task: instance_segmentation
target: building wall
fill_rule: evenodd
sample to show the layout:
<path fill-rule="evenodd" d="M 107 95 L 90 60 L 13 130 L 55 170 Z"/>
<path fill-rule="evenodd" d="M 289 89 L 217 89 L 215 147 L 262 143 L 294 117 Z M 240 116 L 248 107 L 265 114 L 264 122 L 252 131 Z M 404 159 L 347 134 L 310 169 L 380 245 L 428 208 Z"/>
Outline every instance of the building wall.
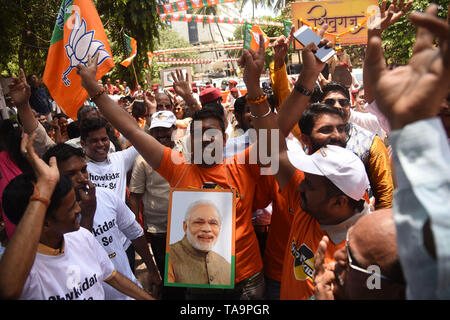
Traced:
<path fill-rule="evenodd" d="M 176 31 L 182 38 L 193 45 L 202 44 L 208 44 L 213 42 L 217 43 L 228 42 L 231 38 L 233 41 L 233 35 L 237 25 L 225 24 L 191 23 L 191 29 L 187 22 L 171 22 L 172 30 Z M 220 6 L 221 16 L 236 17 L 240 16 L 239 11 L 232 2 L 231 4 L 221 4 Z M 228 57 L 224 51 L 213 52 L 206 52 L 201 54 L 199 58 L 206 59 L 223 59 Z M 209 68 L 208 65 L 195 65 L 193 69 L 197 72 L 204 72 Z M 189 30 L 193 31 L 192 24 L 197 25 L 197 38 L 195 34 L 189 35 Z M 193 42 L 196 38 L 199 42 Z M 185 11 L 178 13 L 187 13 Z M 220 27 L 220 32 L 218 27 L 218 26 Z"/>

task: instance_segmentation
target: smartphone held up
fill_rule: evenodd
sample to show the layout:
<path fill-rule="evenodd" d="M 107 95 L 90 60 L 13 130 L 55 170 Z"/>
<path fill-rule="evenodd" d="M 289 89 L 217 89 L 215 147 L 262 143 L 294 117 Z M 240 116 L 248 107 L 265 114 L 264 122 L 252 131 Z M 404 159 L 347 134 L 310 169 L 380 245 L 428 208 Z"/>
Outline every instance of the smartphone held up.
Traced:
<path fill-rule="evenodd" d="M 336 52 L 333 48 L 328 48 L 325 46 L 319 47 L 319 46 L 321 38 L 309 27 L 304 25 L 294 33 L 295 40 L 296 38 L 303 46 L 307 46 L 308 44 L 312 42 L 320 48 L 315 52 L 315 55 L 320 61 L 325 62 L 329 60 Z"/>

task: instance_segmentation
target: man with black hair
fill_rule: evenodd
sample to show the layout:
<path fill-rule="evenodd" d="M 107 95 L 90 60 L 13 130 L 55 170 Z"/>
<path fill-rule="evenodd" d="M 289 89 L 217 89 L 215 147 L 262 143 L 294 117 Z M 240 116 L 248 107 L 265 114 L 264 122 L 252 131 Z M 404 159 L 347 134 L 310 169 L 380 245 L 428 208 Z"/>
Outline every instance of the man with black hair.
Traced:
<path fill-rule="evenodd" d="M 131 147 L 122 151 L 112 153 L 108 153 L 110 146 L 110 141 L 106 128 L 107 124 L 105 119 L 101 118 L 85 119 L 80 126 L 80 142 L 86 154 L 88 172 L 90 181 L 97 187 L 106 188 L 114 192 L 122 201 L 126 202 L 127 173 L 131 170 L 138 153 L 134 147 Z M 122 239 L 124 246 L 127 250 L 127 254 L 131 265 L 133 271 L 134 269 L 135 254 L 130 242 L 124 235 Z"/>
<path fill-rule="evenodd" d="M 347 132 L 348 126 L 345 121 L 346 115 L 342 110 L 327 104 L 314 103 L 303 113 L 299 121 L 299 127 L 302 133 L 302 141 L 306 148 L 308 154 L 313 154 L 322 147 L 329 144 L 341 146 L 341 147 L 345 148 L 347 143 Z"/>
<path fill-rule="evenodd" d="M 332 105 L 338 108 L 342 108 L 345 112 L 347 117 L 347 122 L 353 123 L 370 132 L 375 135 L 377 135 L 382 141 L 386 137 L 386 133 L 382 128 L 376 116 L 368 113 L 357 112 L 351 108 L 351 101 L 350 97 L 349 90 L 340 84 L 335 82 L 330 82 L 322 88 L 322 94 L 319 101 L 325 103 Z"/>
<path fill-rule="evenodd" d="M 191 155 L 189 163 L 177 152 L 160 144 L 157 140 L 140 129 L 132 118 L 119 106 L 106 95 L 103 94 L 95 98 L 95 102 L 107 119 L 123 134 L 133 143 L 147 162 L 163 177 L 168 181 L 171 186 L 201 188 L 205 182 L 213 182 L 219 188 L 236 190 L 238 195 L 236 202 L 236 245 L 235 290 L 205 291 L 190 289 L 190 297 L 242 299 L 262 299 L 264 289 L 264 280 L 262 272 L 262 262 L 257 239 L 251 223 L 251 217 L 256 183 L 267 177 L 261 176 L 260 167 L 256 164 L 249 164 L 250 148 L 243 153 L 224 162 L 222 153 L 226 137 L 223 117 L 213 111 L 205 110 L 198 111 L 194 114 L 190 129 L 191 137 Z M 82 65 L 77 66 L 83 85 L 91 96 L 94 96 L 99 88 L 95 79 L 96 63 L 94 62 L 87 67 Z"/>
<path fill-rule="evenodd" d="M 134 215 L 124 202 L 113 192 L 104 188 L 95 188 L 94 184 L 88 180 L 87 164 L 84 159 L 84 151 L 80 148 L 74 148 L 66 144 L 62 143 L 51 147 L 43 156 L 43 160 L 48 163 L 51 157 L 55 157 L 57 162 L 59 171 L 71 179 L 81 210 L 81 216 L 80 225 L 93 233 L 96 239 L 102 246 L 118 271 L 137 284 L 137 281 L 128 262 L 127 255 L 122 244 L 122 233 L 131 241 L 136 250 L 143 259 L 150 274 L 149 280 L 153 295 L 157 298 L 161 280 L 146 243 L 142 228 L 137 222 Z M 128 299 L 124 295 L 112 288 L 105 286 L 105 294 L 107 299 Z"/>
<path fill-rule="evenodd" d="M 151 246 L 160 275 L 165 275 L 165 266 L 168 213 L 169 204 L 170 186 L 167 181 L 156 172 L 145 160 L 140 154 L 136 159 L 132 172 L 129 185 L 130 196 L 129 199 L 129 206 L 139 221 L 141 202 L 143 205 L 142 217 L 144 228 L 144 232 L 148 242 Z M 179 140 L 173 141 L 172 139 L 173 135 L 176 130 L 176 117 L 171 111 L 157 111 L 152 117 L 149 133 L 162 144 L 174 150 L 180 151 L 182 147 Z M 162 299 L 184 299 L 184 292 L 183 288 L 176 288 L 164 286 L 162 289 Z"/>
<path fill-rule="evenodd" d="M 340 147 L 331 145 L 321 149 L 312 155 L 307 155 L 294 151 L 288 151 L 284 136 L 280 134 L 279 141 L 270 141 L 270 143 L 278 143 L 280 147 L 279 156 L 279 170 L 275 174 L 281 194 L 287 203 L 288 212 L 296 212 L 293 219 L 282 269 L 280 299 L 309 299 L 314 297 L 314 288 L 312 280 L 314 269 L 313 259 L 315 251 L 323 235 L 328 234 L 334 244 L 328 248 L 327 256 L 345 244 L 345 231 L 368 211 L 365 205 L 366 192 L 369 182 L 362 162 L 353 152 Z M 274 130 L 278 131 L 282 120 L 281 115 L 272 113 L 259 85 L 259 80 L 264 63 L 264 47 L 261 46 L 257 53 L 244 50 L 239 63 L 244 69 L 244 80 L 248 89 L 248 99 L 253 117 L 253 126 L 258 129 L 267 129 L 270 135 Z M 313 52 L 318 47 L 312 42 L 304 48 L 302 54 L 304 68 L 297 82 L 297 92 L 291 95 L 288 100 L 299 94 L 304 103 L 309 98 L 318 74 L 325 64 L 316 58 Z M 320 46 L 330 46 L 328 39 L 322 39 Z M 319 35 L 323 36 L 326 29 L 322 28 Z M 260 43 L 264 40 L 260 35 Z M 300 203 L 301 211 L 297 211 Z"/>
<path fill-rule="evenodd" d="M 10 182 L 3 195 L 3 207 L 8 218 L 18 226 L 0 261 L 0 299 L 62 300 L 105 299 L 102 281 L 132 298 L 152 300 L 151 296 L 116 270 L 105 252 L 90 233 L 79 225 L 80 208 L 70 179 L 60 174 L 54 158 L 50 158 L 50 167 L 36 155 L 32 146 L 35 135 L 28 141 L 28 136 L 24 135 L 22 150 L 34 169 L 34 174 L 22 174 Z"/>
<path fill-rule="evenodd" d="M 393 191 L 393 182 L 388 153 L 385 145 L 381 138 L 375 134 L 362 128 L 357 124 L 352 121 L 352 115 L 357 114 L 357 112 L 352 111 L 350 107 L 350 96 L 348 90 L 340 84 L 331 82 L 322 88 L 321 102 L 335 107 L 344 111 L 346 116 L 346 121 L 349 125 L 347 134 L 348 140 L 345 147 L 358 155 L 363 162 L 370 180 L 371 186 L 375 200 L 375 209 L 388 208 L 392 207 Z"/>
<path fill-rule="evenodd" d="M 90 180 L 98 187 L 107 188 L 114 191 L 124 202 L 126 199 L 126 173 L 131 170 L 135 159 L 138 153 L 134 146 L 122 151 L 109 154 L 110 142 L 106 129 L 107 121 L 101 118 L 85 119 L 80 126 L 80 141 L 82 146 L 85 151 L 88 161 L 88 169 Z"/>

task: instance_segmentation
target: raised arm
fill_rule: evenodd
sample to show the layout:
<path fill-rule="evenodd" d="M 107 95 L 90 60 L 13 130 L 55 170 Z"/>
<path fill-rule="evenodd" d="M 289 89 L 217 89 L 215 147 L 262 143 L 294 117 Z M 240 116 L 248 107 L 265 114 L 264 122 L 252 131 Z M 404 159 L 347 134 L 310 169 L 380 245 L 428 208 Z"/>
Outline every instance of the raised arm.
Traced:
<path fill-rule="evenodd" d="M 172 71 L 171 75 L 174 81 L 173 86 L 175 91 L 186 103 L 186 105 L 192 113 L 201 109 L 201 107 L 197 101 L 194 97 L 192 93 L 192 89 L 188 80 L 188 76 L 186 73 L 186 79 L 183 75 L 181 69 L 177 69 L 175 73 Z"/>
<path fill-rule="evenodd" d="M 309 43 L 302 51 L 303 68 L 294 87 L 290 94 L 281 107 L 278 117 L 278 122 L 281 132 L 284 136 L 288 136 L 290 131 L 294 128 L 304 111 L 308 108 L 310 101 L 310 95 L 305 95 L 305 90 L 312 93 L 319 75 L 325 66 L 325 62 L 322 62 L 314 56 L 314 51 L 318 49 L 313 43 Z M 332 43 L 327 39 L 322 39 L 320 45 L 331 47 Z M 322 38 L 328 25 L 324 25 L 319 32 L 319 36 Z"/>
<path fill-rule="evenodd" d="M 275 42 L 271 43 L 270 45 L 273 49 L 273 56 L 274 62 L 273 75 L 271 76 L 273 92 L 277 100 L 277 111 L 279 111 L 280 107 L 289 95 L 291 92 L 285 61 L 287 54 L 289 50 L 289 47 L 292 42 L 293 38 L 294 27 L 293 27 L 287 39 L 284 35 L 277 38 Z"/>
<path fill-rule="evenodd" d="M 39 243 L 46 213 L 48 206 L 42 201 L 30 201 L 25 212 L 8 244 L 0 263 L 0 299 L 18 299 L 22 293 L 23 287 L 33 265 Z M 34 195 L 38 194 L 42 198 L 50 200 L 60 175 L 56 163 L 56 159 L 52 156 L 49 166 L 35 154 L 33 146 L 35 135 L 28 140 L 28 135 L 24 134 L 21 145 L 21 149 L 32 166 L 37 177 Z"/>
<path fill-rule="evenodd" d="M 450 25 L 436 16 L 438 6 L 432 5 L 423 13 L 412 13 L 409 18 L 418 27 L 412 58 L 407 66 L 390 71 L 386 69 L 380 37 L 370 39 L 367 54 L 368 69 L 375 98 L 380 109 L 388 119 L 393 130 L 389 138 L 392 144 L 397 186 L 394 196 L 394 219 L 397 226 L 399 257 L 404 269 L 405 279 L 409 286 L 408 294 L 410 299 L 427 299 L 448 298 L 448 288 L 450 275 L 448 265 L 450 254 L 446 242 L 441 240 L 449 237 L 448 219 L 450 210 L 449 202 L 450 168 L 449 162 L 450 150 L 441 121 L 437 116 L 442 101 L 447 96 L 450 84 Z M 417 268 L 424 265 L 432 267 L 437 277 L 420 279 L 415 276 Z M 439 39 L 440 49 L 434 47 L 434 37 Z"/>
<path fill-rule="evenodd" d="M 35 117 L 31 108 L 29 101 L 31 94 L 31 89 L 29 85 L 26 80 L 25 74 L 23 70 L 24 69 L 20 69 L 20 77 L 12 77 L 12 80 L 9 85 L 10 93 L 12 99 L 17 107 L 19 116 L 25 133 L 31 134 L 37 127 L 39 123 Z"/>
<path fill-rule="evenodd" d="M 141 130 L 135 120 L 122 108 L 106 94 L 101 93 L 103 89 L 98 83 L 96 79 L 97 63 L 98 55 L 87 67 L 81 64 L 77 66 L 78 73 L 81 77 L 82 81 L 82 85 L 87 91 L 90 97 L 96 97 L 95 102 L 98 107 L 107 120 L 128 139 L 144 158 L 155 170 L 159 168 L 164 154 L 164 146 L 150 135 L 146 134 L 144 130 Z"/>
<path fill-rule="evenodd" d="M 369 43 L 370 39 L 374 37 L 381 37 L 383 31 L 396 22 L 404 15 L 409 11 L 412 5 L 412 0 L 408 1 L 406 5 L 404 5 L 404 1 L 401 1 L 397 4 L 396 0 L 393 4 L 391 4 L 386 13 L 386 0 L 383 0 L 380 7 L 380 13 L 379 17 L 375 15 L 368 23 L 368 36 L 367 43 Z M 375 98 L 373 92 L 371 80 L 369 74 L 369 65 L 367 59 L 367 55 L 366 53 L 363 68 L 363 74 L 364 94 L 366 102 L 370 104 Z"/>
<path fill-rule="evenodd" d="M 258 151 L 265 147 L 270 153 L 272 149 L 278 154 L 270 154 L 271 161 L 278 161 L 279 164 L 277 172 L 273 172 L 281 189 L 288 184 L 296 169 L 290 163 L 287 157 L 287 149 L 284 135 L 279 133 L 278 119 L 277 114 L 270 112 L 271 108 L 267 101 L 260 98 L 265 96 L 263 91 L 260 87 L 259 82 L 260 77 L 264 64 L 264 60 L 265 50 L 264 46 L 260 46 L 258 52 L 251 50 L 243 50 L 243 53 L 238 63 L 244 70 L 243 79 L 246 85 L 248 94 L 247 101 L 250 105 L 250 109 L 252 117 L 252 123 L 257 132 L 258 138 Z M 261 129 L 267 129 L 267 140 L 260 137 Z M 275 135 L 280 138 L 276 141 L 271 141 L 272 131 L 275 131 Z M 260 35 L 260 43 L 264 43 L 263 35 Z M 272 145 L 272 143 L 279 144 L 279 149 Z M 272 162 L 272 168 L 275 166 Z M 261 145 L 265 143 L 268 145 Z M 258 100 L 262 100 L 260 103 Z"/>

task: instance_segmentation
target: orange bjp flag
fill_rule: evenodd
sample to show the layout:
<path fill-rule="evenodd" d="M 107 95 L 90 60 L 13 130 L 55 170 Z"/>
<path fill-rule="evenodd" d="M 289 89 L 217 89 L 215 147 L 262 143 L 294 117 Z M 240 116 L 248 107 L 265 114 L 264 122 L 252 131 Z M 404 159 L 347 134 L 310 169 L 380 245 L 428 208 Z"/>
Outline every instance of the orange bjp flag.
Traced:
<path fill-rule="evenodd" d="M 126 42 L 127 49 L 129 57 L 120 63 L 122 66 L 127 67 L 130 65 L 137 53 L 137 43 L 135 39 L 131 37 L 126 34 L 124 34 Z"/>
<path fill-rule="evenodd" d="M 112 55 L 103 25 L 95 7 L 91 0 L 63 0 L 60 7 L 53 32 L 45 68 L 43 79 L 52 97 L 61 109 L 72 119 L 76 119 L 76 113 L 88 97 L 87 93 L 81 85 L 81 78 L 76 72 L 76 66 L 80 64 L 87 66 L 89 57 L 98 56 L 97 72 L 96 79 L 100 79 L 104 75 L 114 66 Z"/>
<path fill-rule="evenodd" d="M 270 40 L 265 33 L 261 30 L 259 26 L 255 25 L 252 25 L 248 23 L 245 23 L 244 30 L 244 42 L 243 49 L 251 49 L 257 52 L 260 45 L 259 41 L 259 35 L 262 34 L 264 38 L 264 45 L 266 50 L 270 44 Z"/>

